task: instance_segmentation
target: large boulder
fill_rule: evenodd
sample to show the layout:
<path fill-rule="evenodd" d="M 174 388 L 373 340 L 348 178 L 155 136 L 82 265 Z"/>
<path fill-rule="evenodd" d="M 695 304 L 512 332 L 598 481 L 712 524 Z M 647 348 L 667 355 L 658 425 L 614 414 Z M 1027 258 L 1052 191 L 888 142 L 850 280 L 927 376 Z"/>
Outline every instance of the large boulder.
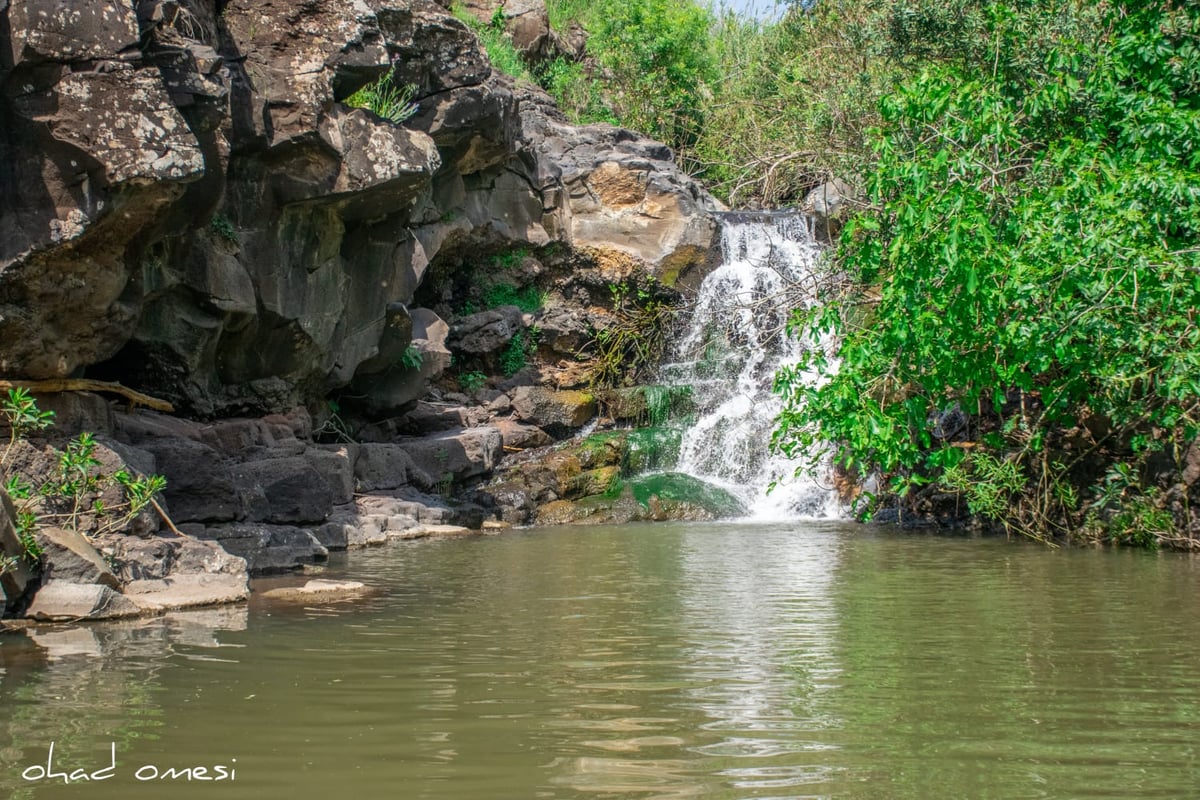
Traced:
<path fill-rule="evenodd" d="M 433 479 L 416 465 L 407 448 L 399 444 L 379 443 L 360 444 L 360 453 L 355 469 L 355 479 L 358 490 L 364 492 L 395 489 L 412 484 L 428 489 Z"/>
<path fill-rule="evenodd" d="M 447 482 L 459 482 L 490 473 L 498 463 L 503 451 L 503 441 L 501 433 L 495 427 L 480 427 L 471 429 L 446 431 L 423 437 L 403 438 L 396 441 L 408 453 L 416 467 L 432 478 L 435 484 Z"/>
<path fill-rule="evenodd" d="M 574 126 L 567 123 L 548 98 L 531 89 L 521 95 L 522 141 L 534 157 L 534 180 L 545 200 L 546 228 L 576 247 L 618 251 L 633 258 L 668 287 L 691 279 L 706 267 L 710 248 L 714 245 L 716 226 L 712 213 L 724 207 L 675 165 L 670 148 L 630 131 L 605 125 Z"/>
<path fill-rule="evenodd" d="M 499 17 L 514 48 L 532 63 L 541 59 L 552 50 L 553 43 L 548 11 L 544 0 L 463 0 L 463 8 L 482 24 L 492 25 Z"/>
<path fill-rule="evenodd" d="M 249 520 L 283 524 L 320 523 L 326 519 L 331 509 L 333 497 L 329 483 L 312 465 L 309 459 L 301 456 L 253 461 L 239 465 L 233 471 L 236 482 L 247 501 Z"/>
<path fill-rule="evenodd" d="M 25 615 L 29 618 L 44 621 L 76 621 L 86 619 L 112 619 L 135 616 L 141 613 L 140 607 L 132 601 L 105 585 L 71 583 L 59 581 L 52 581 L 40 587 Z"/>
<path fill-rule="evenodd" d="M 225 551 L 245 559 L 250 575 L 260 575 L 291 571 L 299 568 L 306 564 L 324 561 L 328 558 L 328 551 L 309 530 L 288 526 L 246 523 L 240 524 L 210 526 L 203 530 L 204 537 L 215 540 Z"/>
<path fill-rule="evenodd" d="M 596 415 L 597 407 L 594 396 L 587 392 L 573 391 L 558 391 L 544 387 L 519 387 L 512 392 L 512 405 L 521 420 L 538 427 L 555 436 L 564 436 L 580 428 Z"/>
<path fill-rule="evenodd" d="M 522 312 L 517 306 L 502 306 L 462 317 L 457 320 L 450 333 L 449 344 L 457 351 L 471 355 L 484 355 L 497 353 L 504 348 L 523 327 Z"/>

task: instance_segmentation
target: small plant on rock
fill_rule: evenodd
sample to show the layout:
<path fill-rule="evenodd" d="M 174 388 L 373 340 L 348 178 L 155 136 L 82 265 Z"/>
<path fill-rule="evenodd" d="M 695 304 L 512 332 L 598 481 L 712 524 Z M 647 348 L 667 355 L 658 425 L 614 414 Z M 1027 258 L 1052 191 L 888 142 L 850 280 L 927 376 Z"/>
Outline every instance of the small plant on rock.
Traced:
<path fill-rule="evenodd" d="M 401 358 L 401 363 L 405 368 L 414 370 L 419 369 L 423 363 L 423 354 L 421 350 L 414 345 L 410 344 L 405 350 Z"/>
<path fill-rule="evenodd" d="M 216 214 L 211 218 L 210 225 L 212 231 L 230 243 L 236 244 L 240 241 L 236 230 L 233 224 L 229 218 L 220 214 Z"/>
<path fill-rule="evenodd" d="M 415 115 L 419 106 L 413 101 L 418 87 L 413 85 L 397 86 L 393 83 L 392 73 L 388 72 L 376 82 L 363 87 L 345 99 L 345 105 L 352 107 L 365 109 L 394 124 L 399 124 Z"/>
<path fill-rule="evenodd" d="M 482 372 L 476 371 L 461 373 L 458 377 L 459 388 L 465 393 L 469 395 L 473 395 L 481 389 L 486 384 L 486 377 Z"/>
<path fill-rule="evenodd" d="M 0 405 L 0 409 L 10 429 L 9 441 L 4 454 L 0 461 L 0 465 L 7 463 L 16 441 L 31 432 L 45 429 L 53 423 L 54 411 L 42 411 L 37 408 L 36 402 L 25 388 L 17 388 L 8 390 L 6 399 Z"/>

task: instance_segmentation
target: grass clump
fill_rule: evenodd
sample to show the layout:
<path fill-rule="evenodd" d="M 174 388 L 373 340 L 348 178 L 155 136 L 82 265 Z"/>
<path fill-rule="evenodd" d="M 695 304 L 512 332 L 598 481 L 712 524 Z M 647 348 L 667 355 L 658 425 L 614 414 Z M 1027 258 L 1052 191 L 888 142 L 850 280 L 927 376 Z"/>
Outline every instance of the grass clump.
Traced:
<path fill-rule="evenodd" d="M 414 101 L 416 95 L 417 87 L 413 85 L 398 86 L 394 84 L 393 74 L 389 71 L 376 81 L 361 88 L 352 94 L 344 101 L 347 106 L 369 110 L 377 116 L 394 124 L 399 124 L 415 115 L 419 107 Z"/>
<path fill-rule="evenodd" d="M 483 298 L 484 305 L 488 308 L 495 308 L 501 306 L 515 306 L 525 313 L 533 313 L 543 308 L 545 301 L 545 294 L 532 286 L 521 288 L 507 282 L 500 282 L 492 285 L 485 290 Z"/>
<path fill-rule="evenodd" d="M 460 3 L 456 2 L 452 7 L 452 14 L 474 31 L 488 56 L 493 68 L 514 78 L 531 83 L 536 83 L 533 75 L 505 30 L 505 20 L 503 7 L 498 8 L 492 18 L 487 22 L 481 22 Z"/>

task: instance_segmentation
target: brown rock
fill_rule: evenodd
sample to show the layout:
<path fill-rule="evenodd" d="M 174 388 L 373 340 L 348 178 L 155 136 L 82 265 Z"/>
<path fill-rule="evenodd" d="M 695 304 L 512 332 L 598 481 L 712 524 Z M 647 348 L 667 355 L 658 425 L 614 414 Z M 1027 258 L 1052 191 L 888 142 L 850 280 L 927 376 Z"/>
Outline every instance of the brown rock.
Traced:
<path fill-rule="evenodd" d="M 555 436 L 563 436 L 581 427 L 594 417 L 597 409 L 594 397 L 589 393 L 577 391 L 557 391 L 542 387 L 520 387 L 512 392 L 513 406 L 519 418 L 542 429 Z"/>

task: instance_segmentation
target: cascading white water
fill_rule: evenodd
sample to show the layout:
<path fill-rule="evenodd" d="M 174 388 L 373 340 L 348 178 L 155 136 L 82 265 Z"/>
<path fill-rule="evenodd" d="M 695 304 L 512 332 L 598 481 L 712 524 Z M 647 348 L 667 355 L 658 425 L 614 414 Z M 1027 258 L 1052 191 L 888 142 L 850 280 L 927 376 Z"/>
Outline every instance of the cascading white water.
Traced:
<path fill-rule="evenodd" d="M 800 343 L 785 333 L 790 311 L 815 301 L 816 266 L 822 250 L 814 239 L 811 218 L 797 213 L 769 212 L 722 214 L 722 264 L 705 278 L 700 288 L 689 327 L 674 349 L 674 362 L 662 367 L 666 383 L 691 385 L 698 412 L 696 423 L 683 433 L 677 470 L 719 485 L 739 497 L 755 519 L 843 516 L 844 512 L 827 476 L 794 477 L 795 463 L 770 451 L 769 443 L 782 402 L 771 390 L 774 373 L 785 363 L 794 363 L 802 355 Z"/>

